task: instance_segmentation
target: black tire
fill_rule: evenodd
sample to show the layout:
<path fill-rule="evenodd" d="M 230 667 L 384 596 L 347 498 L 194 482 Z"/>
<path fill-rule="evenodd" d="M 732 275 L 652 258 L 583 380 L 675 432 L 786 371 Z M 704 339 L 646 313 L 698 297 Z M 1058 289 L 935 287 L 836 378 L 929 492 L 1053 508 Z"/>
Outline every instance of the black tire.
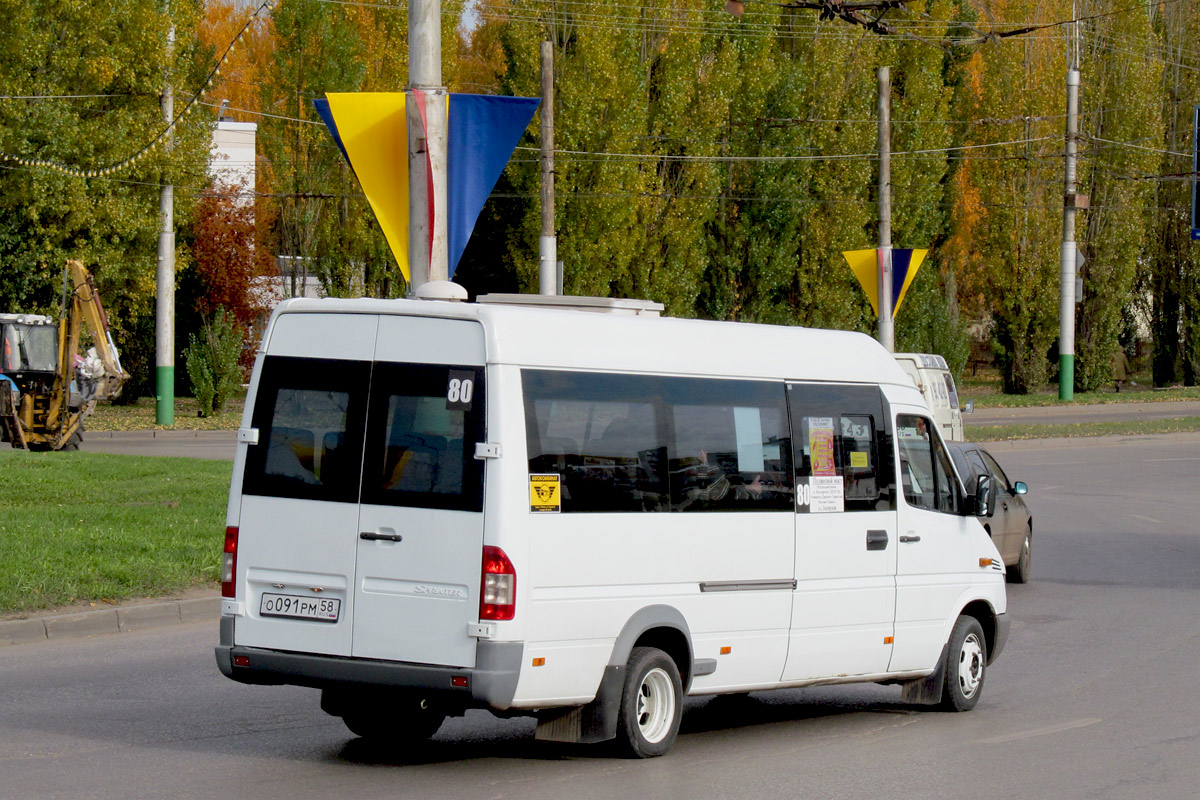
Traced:
<path fill-rule="evenodd" d="M 959 616 L 954 626 L 947 651 L 942 705 L 943 710 L 959 712 L 971 710 L 977 703 L 982 692 L 986 674 L 987 644 L 981 625 L 973 616 Z"/>
<path fill-rule="evenodd" d="M 1032 532 L 1031 527 L 1027 532 L 1023 542 L 1017 563 L 1007 571 L 1006 576 L 1008 582 L 1018 584 L 1026 584 L 1031 578 L 1031 558 Z"/>
<path fill-rule="evenodd" d="M 661 650 L 648 647 L 635 647 L 631 652 L 621 699 L 616 742 L 619 752 L 629 757 L 648 758 L 664 755 L 671 747 L 679 731 L 683 704 L 683 690 L 679 670 L 673 659 Z"/>
<path fill-rule="evenodd" d="M 374 696 L 370 693 L 347 695 L 326 690 L 322 696 L 322 709 L 340 717 L 349 730 L 356 735 L 365 739 L 385 741 L 390 744 L 416 744 L 424 742 L 436 734 L 446 717 L 444 713 L 415 698 L 405 697 Z"/>

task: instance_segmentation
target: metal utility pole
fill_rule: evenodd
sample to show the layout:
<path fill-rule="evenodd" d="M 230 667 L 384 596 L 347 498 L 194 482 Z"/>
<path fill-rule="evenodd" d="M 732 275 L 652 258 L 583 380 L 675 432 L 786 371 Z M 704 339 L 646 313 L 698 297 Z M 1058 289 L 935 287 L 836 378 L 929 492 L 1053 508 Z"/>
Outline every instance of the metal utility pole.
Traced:
<path fill-rule="evenodd" d="M 157 252 L 156 297 L 156 424 L 170 426 L 174 424 L 175 337 L 174 333 L 175 263 L 175 238 L 173 220 L 173 185 L 165 182 L 160 191 L 160 229 Z M 170 74 L 175 38 L 174 21 L 169 26 L 167 47 L 168 69 L 161 104 L 164 121 L 170 126 L 174 116 L 173 91 Z M 172 148 L 173 133 L 169 132 L 163 150 L 169 154 Z M 169 2 L 165 10 L 170 13 Z"/>
<path fill-rule="evenodd" d="M 439 0 L 411 0 L 409 7 L 409 93 L 406 101 L 409 160 L 409 240 L 410 293 L 429 280 L 448 280 L 448 241 L 446 220 L 447 164 L 447 92 L 441 77 L 441 8 Z M 417 95 L 413 90 L 421 90 L 424 100 L 424 115 Z"/>
<path fill-rule="evenodd" d="M 1067 72 L 1067 105 L 1064 215 L 1060 267 L 1059 395 L 1059 399 L 1065 401 L 1073 400 L 1075 316 L 1075 281 L 1077 250 L 1075 239 L 1075 220 L 1077 208 L 1084 204 L 1076 193 L 1076 165 L 1078 109 L 1078 95 L 1081 73 L 1073 67 Z"/>
<path fill-rule="evenodd" d="M 878 294 L 878 318 L 877 339 L 890 352 L 894 352 L 894 329 L 892 313 L 892 282 L 891 195 L 890 140 L 891 134 L 890 111 L 890 68 L 882 65 L 877 71 L 878 93 L 878 137 L 879 159 L 878 210 L 879 217 Z"/>
<path fill-rule="evenodd" d="M 541 168 L 541 197 L 542 225 L 539 243 L 539 293 L 543 295 L 553 295 L 560 290 L 558 286 L 555 222 L 554 175 L 553 62 L 553 43 L 545 40 L 541 45 L 541 133 L 542 145 Z"/>

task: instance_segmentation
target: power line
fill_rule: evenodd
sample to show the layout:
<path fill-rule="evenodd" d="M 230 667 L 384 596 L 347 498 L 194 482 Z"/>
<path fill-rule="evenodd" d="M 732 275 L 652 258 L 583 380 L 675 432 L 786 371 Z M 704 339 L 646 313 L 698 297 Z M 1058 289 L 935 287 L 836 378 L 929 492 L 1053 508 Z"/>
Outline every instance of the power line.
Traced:
<path fill-rule="evenodd" d="M 84 178 L 104 177 L 134 164 L 164 142 L 178 124 L 198 103 L 205 90 L 209 88 L 219 73 L 221 66 L 228 58 L 234 47 L 257 17 L 265 10 L 270 10 L 273 0 L 263 0 L 229 44 L 202 84 L 200 88 L 180 113 L 176 115 L 156 137 L 130 156 L 120 161 L 107 166 L 90 169 L 70 167 L 49 159 L 29 159 L 21 156 L 0 152 L 0 161 L 8 161 L 23 166 L 37 167 L 73 177 Z"/>

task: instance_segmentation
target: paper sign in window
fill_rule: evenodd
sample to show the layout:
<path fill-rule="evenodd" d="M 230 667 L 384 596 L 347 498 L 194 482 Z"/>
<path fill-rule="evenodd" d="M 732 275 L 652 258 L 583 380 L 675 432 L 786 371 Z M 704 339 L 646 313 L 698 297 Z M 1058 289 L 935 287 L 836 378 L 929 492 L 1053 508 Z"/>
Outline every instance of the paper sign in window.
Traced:
<path fill-rule="evenodd" d="M 824 477 L 837 476 L 835 458 L 833 417 L 809 417 L 808 421 L 809 437 L 809 447 L 811 462 L 811 475 Z"/>

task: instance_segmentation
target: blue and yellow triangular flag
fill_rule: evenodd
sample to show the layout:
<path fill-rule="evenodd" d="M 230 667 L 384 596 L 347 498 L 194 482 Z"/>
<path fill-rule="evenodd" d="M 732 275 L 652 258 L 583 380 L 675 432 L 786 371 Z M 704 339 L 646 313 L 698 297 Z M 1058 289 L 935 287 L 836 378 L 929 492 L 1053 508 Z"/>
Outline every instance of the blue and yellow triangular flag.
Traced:
<path fill-rule="evenodd" d="M 843 251 L 843 254 L 867 296 L 875 313 L 879 315 L 878 300 L 878 289 L 882 266 L 883 251 L 879 249 Z M 892 317 L 894 317 L 928 251 L 921 249 L 900 249 L 892 248 Z"/>

